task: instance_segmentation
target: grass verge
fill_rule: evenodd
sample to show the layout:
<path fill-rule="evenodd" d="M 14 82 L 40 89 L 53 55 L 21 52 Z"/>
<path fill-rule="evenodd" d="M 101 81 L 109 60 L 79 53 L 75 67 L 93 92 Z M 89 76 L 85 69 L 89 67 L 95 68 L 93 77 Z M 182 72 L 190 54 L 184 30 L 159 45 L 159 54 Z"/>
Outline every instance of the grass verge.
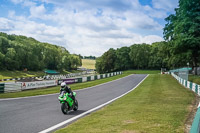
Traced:
<path fill-rule="evenodd" d="M 8 93 L 4 93 L 0 94 L 0 98 L 10 98 L 23 97 L 32 96 L 41 95 L 57 93 L 59 92 L 59 88 L 61 87 L 57 86 L 55 87 L 44 88 L 38 89 L 30 90 L 18 92 Z M 104 83 L 121 78 L 129 75 L 135 73 L 135 71 L 133 70 L 128 70 L 130 71 L 126 71 L 121 75 L 119 75 L 103 79 L 101 79 L 93 81 L 86 82 L 82 83 L 78 83 L 70 85 L 70 88 L 71 86 L 72 90 L 75 90 L 89 87 Z M 152 73 L 154 73 L 151 71 L 145 71 L 145 74 Z M 144 73 L 142 70 L 141 73 Z M 154 72 L 155 74 L 156 72 L 156 71 Z"/>
<path fill-rule="evenodd" d="M 184 132 L 184 124 L 186 120 L 189 113 L 189 107 L 195 99 L 195 94 L 181 86 L 180 84 L 169 75 L 150 75 L 142 84 L 133 91 L 118 100 L 96 112 L 89 115 L 60 130 L 56 131 L 56 133 L 60 133 L 64 132 L 73 133 L 71 132 L 81 133 L 85 132 L 90 133 L 96 132 L 99 133 L 103 132 L 107 133 L 111 132 L 124 133 L 147 133 L 163 133 L 180 132 Z"/>
<path fill-rule="evenodd" d="M 189 78 L 188 80 L 199 85 L 200 85 L 200 76 L 198 75 L 189 75 L 188 79 Z"/>
<path fill-rule="evenodd" d="M 35 71 L 22 72 L 24 71 L 0 71 L 0 79 L 9 79 L 13 78 L 28 77 L 32 77 L 41 76 L 45 75 L 45 73 L 41 71 L 33 72 Z"/>
<path fill-rule="evenodd" d="M 160 70 L 130 70 L 129 72 L 133 73 L 134 74 L 160 74 Z"/>
<path fill-rule="evenodd" d="M 26 71 L 28 72 L 22 71 L 0 71 L 0 78 L 1 80 L 4 79 L 20 78 L 25 77 L 38 77 L 46 75 L 43 71 Z M 83 72 L 81 71 L 76 70 L 72 70 L 70 71 L 64 71 L 59 74 L 63 74 L 76 73 L 78 73 Z"/>

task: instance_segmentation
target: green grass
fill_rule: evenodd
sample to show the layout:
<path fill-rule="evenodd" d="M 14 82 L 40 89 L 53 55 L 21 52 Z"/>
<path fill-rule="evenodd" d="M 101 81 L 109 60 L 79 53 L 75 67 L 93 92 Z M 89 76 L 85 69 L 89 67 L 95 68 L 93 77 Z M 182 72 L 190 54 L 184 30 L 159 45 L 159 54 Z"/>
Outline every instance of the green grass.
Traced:
<path fill-rule="evenodd" d="M 82 67 L 84 68 L 91 69 L 95 69 L 95 66 L 96 60 L 86 59 L 82 59 Z"/>
<path fill-rule="evenodd" d="M 23 71 L 0 71 L 0 79 L 9 79 L 13 78 L 26 77 L 32 77 L 41 76 L 45 75 L 45 73 L 41 71 L 36 71 L 38 72 L 32 71 L 25 72 Z"/>
<path fill-rule="evenodd" d="M 103 133 L 109 133 L 113 132 L 120 133 L 170 133 L 177 132 L 184 133 L 184 124 L 186 120 L 188 115 L 189 109 L 188 109 L 195 97 L 194 93 L 183 87 L 174 79 L 169 75 L 165 75 L 155 74 L 149 76 L 140 86 L 130 93 L 109 105 L 96 112 L 92 113 L 89 115 L 60 130 L 56 131 L 56 133 L 61 133 L 65 132 L 72 133 L 76 132 L 77 133 Z"/>
<path fill-rule="evenodd" d="M 189 75 L 188 79 L 189 78 L 188 80 L 199 85 L 200 85 L 200 76 L 196 75 Z"/>
<path fill-rule="evenodd" d="M 160 74 L 160 70 L 131 70 L 129 71 L 135 74 Z"/>

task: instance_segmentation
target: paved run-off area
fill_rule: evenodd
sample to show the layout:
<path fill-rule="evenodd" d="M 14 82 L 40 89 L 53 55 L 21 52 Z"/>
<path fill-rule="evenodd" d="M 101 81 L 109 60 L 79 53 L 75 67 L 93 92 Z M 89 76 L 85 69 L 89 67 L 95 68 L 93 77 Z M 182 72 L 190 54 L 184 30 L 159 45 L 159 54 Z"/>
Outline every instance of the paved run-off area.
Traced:
<path fill-rule="evenodd" d="M 146 76 L 145 74 L 141 75 L 135 74 L 109 83 L 83 90 L 77 91 L 77 98 L 79 102 L 79 110 L 75 112 L 72 112 L 68 115 L 63 115 L 61 111 L 59 102 L 57 98 L 58 94 L 39 97 L 34 97 L 26 98 L 11 100 L 0 100 L 0 132 L 2 133 L 13 132 L 18 133 L 37 132 L 41 131 L 57 124 L 73 117 L 91 109 L 121 95 L 135 87 L 139 82 L 143 80 Z"/>

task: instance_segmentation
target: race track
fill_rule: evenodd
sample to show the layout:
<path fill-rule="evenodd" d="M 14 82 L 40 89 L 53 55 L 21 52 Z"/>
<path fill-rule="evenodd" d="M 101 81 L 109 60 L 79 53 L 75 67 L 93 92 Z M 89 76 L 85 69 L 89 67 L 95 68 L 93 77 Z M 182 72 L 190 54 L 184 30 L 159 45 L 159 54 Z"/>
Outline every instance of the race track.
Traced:
<path fill-rule="evenodd" d="M 132 89 L 146 77 L 147 75 L 142 74 L 140 75 L 135 74 L 115 81 L 104 84 L 86 89 L 76 91 L 77 93 L 77 99 L 79 103 L 79 107 L 78 111 L 74 112 L 70 112 L 68 115 L 64 115 L 61 111 L 59 102 L 57 98 L 59 94 L 54 94 L 45 96 L 33 97 L 17 99 L 0 100 L 0 133 L 34 133 L 42 131 L 57 124 L 67 120 L 91 109 L 115 98 L 123 94 Z"/>

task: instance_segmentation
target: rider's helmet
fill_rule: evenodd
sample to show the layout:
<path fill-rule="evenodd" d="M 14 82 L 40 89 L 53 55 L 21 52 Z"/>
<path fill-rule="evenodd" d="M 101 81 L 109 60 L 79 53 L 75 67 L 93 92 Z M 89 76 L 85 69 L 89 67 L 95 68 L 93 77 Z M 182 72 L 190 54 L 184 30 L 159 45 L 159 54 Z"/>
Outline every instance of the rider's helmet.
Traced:
<path fill-rule="evenodd" d="M 63 82 L 62 81 L 61 86 L 62 89 L 65 88 L 66 84 L 67 83 Z"/>

